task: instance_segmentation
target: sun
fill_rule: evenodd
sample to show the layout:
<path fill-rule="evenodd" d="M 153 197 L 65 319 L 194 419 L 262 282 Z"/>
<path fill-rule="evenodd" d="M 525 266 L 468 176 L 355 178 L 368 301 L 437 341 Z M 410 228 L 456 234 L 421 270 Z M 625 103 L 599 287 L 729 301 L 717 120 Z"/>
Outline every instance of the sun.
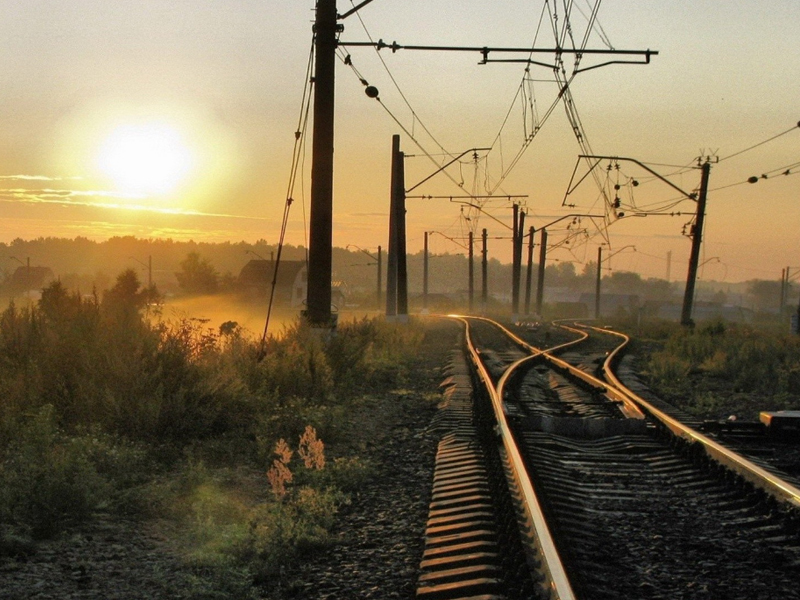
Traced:
<path fill-rule="evenodd" d="M 193 161 L 192 154 L 176 129 L 167 123 L 155 122 L 122 125 L 113 130 L 102 145 L 98 155 L 98 165 L 103 172 L 113 180 L 120 191 L 149 195 L 163 195 L 174 191 L 190 173 Z"/>

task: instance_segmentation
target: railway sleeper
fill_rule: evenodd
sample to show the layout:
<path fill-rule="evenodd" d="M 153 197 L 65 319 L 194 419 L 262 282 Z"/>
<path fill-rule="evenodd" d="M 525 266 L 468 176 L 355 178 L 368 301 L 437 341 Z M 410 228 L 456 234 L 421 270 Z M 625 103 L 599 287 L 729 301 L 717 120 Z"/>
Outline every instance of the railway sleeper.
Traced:
<path fill-rule="evenodd" d="M 420 565 L 421 572 L 416 593 L 417 597 L 435 600 L 503 600 L 522 597 L 518 593 L 526 584 L 517 582 L 520 564 L 524 564 L 524 557 L 509 556 L 507 540 L 510 520 L 514 519 L 507 508 L 497 502 L 495 489 L 506 481 L 504 475 L 484 453 L 482 437 L 491 440 L 485 433 L 471 393 L 472 379 L 454 377 L 448 404 L 440 407 L 451 412 L 457 407 L 458 418 L 441 419 L 440 423 L 457 424 L 458 431 L 444 432 L 437 454 L 423 556 Z M 459 388 L 466 380 L 470 388 L 470 394 Z M 523 574 L 528 580 L 532 582 L 531 573 Z M 460 369 L 452 368 L 454 374 Z"/>

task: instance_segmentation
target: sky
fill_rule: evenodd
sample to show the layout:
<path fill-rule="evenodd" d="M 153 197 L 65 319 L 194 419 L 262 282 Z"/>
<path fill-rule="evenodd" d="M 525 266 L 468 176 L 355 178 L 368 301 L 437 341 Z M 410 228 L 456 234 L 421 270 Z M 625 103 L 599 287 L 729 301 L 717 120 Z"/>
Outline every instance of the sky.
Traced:
<path fill-rule="evenodd" d="M 584 145 L 579 144 L 549 67 L 507 62 L 481 63 L 480 53 L 343 47 L 337 66 L 333 244 L 372 250 L 387 244 L 391 137 L 399 133 L 405 157 L 407 190 L 463 152 L 480 147 L 412 191 L 407 202 L 408 250 L 417 253 L 428 230 L 432 253 L 463 252 L 468 231 L 487 229 L 489 256 L 510 261 L 511 203 L 518 202 L 526 213 L 525 228 L 549 225 L 548 261 L 573 262 L 579 272 L 603 244 L 606 269 L 636 271 L 647 277 L 685 278 L 690 242 L 684 232 L 697 205 L 685 197 L 700 186 L 699 157 L 710 157 L 711 167 L 700 279 L 732 281 L 779 278 L 784 266 L 800 279 L 800 118 L 800 52 L 800 4 L 794 0 L 738 1 L 602 1 L 584 47 L 592 49 L 654 50 L 649 64 L 613 64 L 577 73 L 568 87 Z M 314 12 L 314 0 L 139 0 L 31 0 L 0 3 L 0 131 L 0 242 L 44 236 L 104 238 L 121 235 L 214 241 L 277 241 L 287 197 L 292 196 L 285 241 L 304 245 L 309 211 L 312 121 L 300 138 L 297 176 L 292 178 L 293 150 L 302 121 Z M 567 22 L 564 2 L 504 0 L 375 0 L 343 21 L 342 42 L 397 41 L 400 45 L 551 48 L 566 22 L 576 44 L 581 45 L 595 1 L 575 1 Z M 650 172 L 630 160 L 588 162 L 577 159 L 585 152 L 643 162 Z M 379 89 L 379 99 L 366 97 L 362 80 Z M 585 54 L 580 68 L 610 60 Z M 491 59 L 527 58 L 527 54 L 490 53 Z M 552 65 L 553 54 L 536 54 L 534 59 Z M 352 7 L 351 1 L 337 0 L 340 14 Z M 567 75 L 575 69 L 571 56 L 564 56 Z M 610 208 L 618 193 L 620 209 Z"/>

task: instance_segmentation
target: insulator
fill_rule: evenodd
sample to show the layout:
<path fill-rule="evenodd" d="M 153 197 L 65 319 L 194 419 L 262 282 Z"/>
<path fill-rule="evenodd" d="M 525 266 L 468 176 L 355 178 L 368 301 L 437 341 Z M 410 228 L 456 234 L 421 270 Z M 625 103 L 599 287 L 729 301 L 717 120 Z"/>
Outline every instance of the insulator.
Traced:
<path fill-rule="evenodd" d="M 637 187 L 639 184 L 638 180 L 633 179 L 631 182 L 634 187 Z"/>
<path fill-rule="evenodd" d="M 620 190 L 620 185 L 615 183 L 614 188 L 616 191 Z"/>
<path fill-rule="evenodd" d="M 747 181 L 752 184 L 757 183 L 759 179 L 759 178 L 755 176 L 750 176 Z"/>
<path fill-rule="evenodd" d="M 378 97 L 379 93 L 378 89 L 374 86 L 366 86 L 365 91 L 366 95 L 370 98 L 376 98 Z"/>

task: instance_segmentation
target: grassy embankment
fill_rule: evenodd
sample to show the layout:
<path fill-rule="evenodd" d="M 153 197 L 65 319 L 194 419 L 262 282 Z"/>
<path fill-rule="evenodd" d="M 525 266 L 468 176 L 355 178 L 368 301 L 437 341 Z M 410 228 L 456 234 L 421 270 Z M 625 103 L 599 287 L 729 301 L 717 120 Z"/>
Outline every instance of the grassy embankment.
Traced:
<path fill-rule="evenodd" d="M 645 321 L 639 329 L 631 352 L 639 356 L 638 366 L 649 385 L 665 399 L 691 413 L 706 419 L 719 420 L 735 414 L 739 419 L 757 420 L 759 411 L 772 410 L 800 409 L 800 336 L 778 331 L 773 327 L 759 327 L 718 321 L 701 324 L 691 330 L 676 323 Z"/>
<path fill-rule="evenodd" d="M 371 473 L 363 451 L 369 445 L 370 413 L 377 399 L 410 383 L 425 332 L 419 324 L 400 326 L 364 319 L 341 323 L 336 336 L 325 342 L 297 321 L 269 340 L 265 360 L 257 362 L 258 344 L 233 322 L 211 330 L 202 322 L 184 318 L 169 322 L 144 316 L 137 294 L 120 281 L 101 301 L 67 293 L 58 283 L 47 289 L 38 304 L 19 308 L 12 304 L 0 316 L 0 557 L 35 551 L 36 542 L 104 513 L 138 519 L 167 519 L 187 560 L 222 597 L 246 598 L 253 581 L 267 581 L 306 552 L 329 545 L 335 515 Z M 435 393 L 422 400 L 429 403 L 437 401 Z"/>

